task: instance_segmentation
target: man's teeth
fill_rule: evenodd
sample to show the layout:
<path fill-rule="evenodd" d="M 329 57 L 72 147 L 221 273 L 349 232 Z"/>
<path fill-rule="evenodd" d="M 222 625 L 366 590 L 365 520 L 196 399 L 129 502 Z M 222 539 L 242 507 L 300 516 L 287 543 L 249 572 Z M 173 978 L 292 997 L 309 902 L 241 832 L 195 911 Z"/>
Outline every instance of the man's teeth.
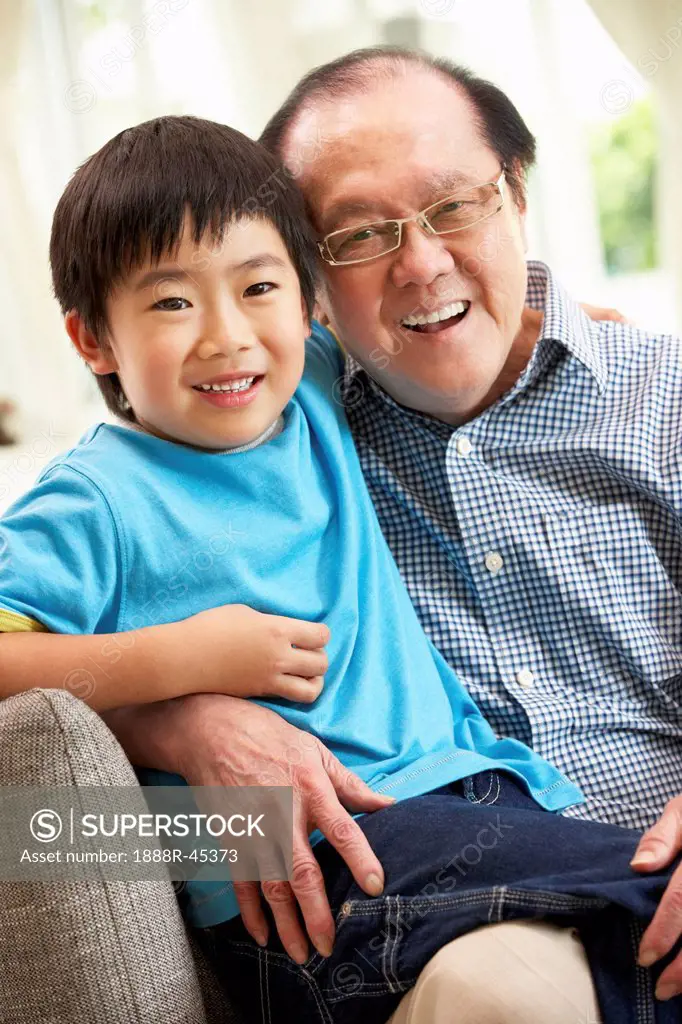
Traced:
<path fill-rule="evenodd" d="M 446 320 L 465 312 L 469 305 L 469 301 L 457 301 L 441 308 L 441 309 L 422 316 L 411 315 L 401 320 L 401 324 L 408 327 L 421 326 Z"/>
<path fill-rule="evenodd" d="M 203 391 L 224 392 L 234 392 L 246 390 L 254 383 L 255 376 L 226 382 L 210 384 L 205 384 L 197 385 L 198 389 Z"/>

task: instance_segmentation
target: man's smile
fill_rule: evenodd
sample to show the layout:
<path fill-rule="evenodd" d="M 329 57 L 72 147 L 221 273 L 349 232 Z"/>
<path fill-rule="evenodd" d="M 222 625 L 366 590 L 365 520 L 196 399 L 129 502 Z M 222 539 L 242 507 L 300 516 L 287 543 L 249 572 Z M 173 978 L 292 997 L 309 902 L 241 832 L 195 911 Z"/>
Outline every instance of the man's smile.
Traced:
<path fill-rule="evenodd" d="M 459 300 L 446 304 L 437 310 L 423 314 L 411 314 L 400 320 L 400 326 L 421 333 L 430 334 L 439 333 L 460 323 L 466 316 L 472 303 L 468 300 Z"/>

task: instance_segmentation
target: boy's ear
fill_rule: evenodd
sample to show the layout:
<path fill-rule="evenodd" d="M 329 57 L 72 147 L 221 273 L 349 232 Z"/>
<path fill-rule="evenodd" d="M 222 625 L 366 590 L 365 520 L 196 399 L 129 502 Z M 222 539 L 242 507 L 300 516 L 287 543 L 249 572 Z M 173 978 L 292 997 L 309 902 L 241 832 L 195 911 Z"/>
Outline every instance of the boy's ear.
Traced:
<path fill-rule="evenodd" d="M 103 375 L 118 371 L 118 365 L 112 351 L 103 349 L 93 333 L 88 329 L 79 313 L 74 309 L 65 315 L 65 328 L 74 346 L 81 356 L 88 364 L 90 368 L 95 374 Z"/>

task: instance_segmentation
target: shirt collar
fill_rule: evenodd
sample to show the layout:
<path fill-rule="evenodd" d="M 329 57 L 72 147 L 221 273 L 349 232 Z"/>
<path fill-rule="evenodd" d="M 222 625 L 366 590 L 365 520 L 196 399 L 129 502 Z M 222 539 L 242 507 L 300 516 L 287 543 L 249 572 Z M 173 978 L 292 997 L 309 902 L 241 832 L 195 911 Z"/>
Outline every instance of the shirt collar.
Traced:
<path fill-rule="evenodd" d="M 578 304 L 565 291 L 554 277 L 547 265 L 540 261 L 528 261 L 527 305 L 544 313 L 539 337 L 528 365 L 512 390 L 514 393 L 529 386 L 537 379 L 546 363 L 546 352 L 551 342 L 557 343 L 586 368 L 595 379 L 599 393 L 604 391 L 608 378 L 608 369 L 601 352 L 599 323 L 591 320 Z M 396 402 L 351 355 L 347 353 L 345 373 L 348 382 L 359 374 L 363 374 L 363 380 L 382 400 L 406 414 L 412 413 L 423 419 L 433 420 L 414 410 L 410 410 Z M 455 428 L 442 424 L 450 433 Z"/>
<path fill-rule="evenodd" d="M 602 353 L 600 324 L 589 317 L 575 300 L 569 296 L 554 277 L 546 264 L 539 261 L 528 261 L 527 305 L 544 312 L 543 323 L 534 353 L 534 357 L 545 341 L 550 340 L 559 344 L 588 370 L 594 378 L 600 393 L 604 392 L 608 379 L 608 369 Z"/>

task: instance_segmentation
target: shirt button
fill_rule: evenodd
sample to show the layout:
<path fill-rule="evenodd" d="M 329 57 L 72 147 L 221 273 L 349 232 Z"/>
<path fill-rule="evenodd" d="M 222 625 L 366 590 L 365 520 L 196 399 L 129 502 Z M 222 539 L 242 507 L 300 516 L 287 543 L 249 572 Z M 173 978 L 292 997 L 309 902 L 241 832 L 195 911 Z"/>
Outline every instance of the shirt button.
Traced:
<path fill-rule="evenodd" d="M 534 682 L 534 675 L 532 671 L 524 668 L 517 673 L 516 680 L 519 685 L 525 689 L 530 688 Z"/>
<path fill-rule="evenodd" d="M 503 560 L 501 556 L 498 552 L 488 552 L 485 557 L 485 561 L 484 562 L 485 566 L 490 573 L 494 575 L 499 572 L 503 565 Z"/>
<path fill-rule="evenodd" d="M 456 444 L 456 450 L 460 456 L 466 457 L 472 452 L 472 445 L 468 437 L 464 436 L 458 438 Z"/>

